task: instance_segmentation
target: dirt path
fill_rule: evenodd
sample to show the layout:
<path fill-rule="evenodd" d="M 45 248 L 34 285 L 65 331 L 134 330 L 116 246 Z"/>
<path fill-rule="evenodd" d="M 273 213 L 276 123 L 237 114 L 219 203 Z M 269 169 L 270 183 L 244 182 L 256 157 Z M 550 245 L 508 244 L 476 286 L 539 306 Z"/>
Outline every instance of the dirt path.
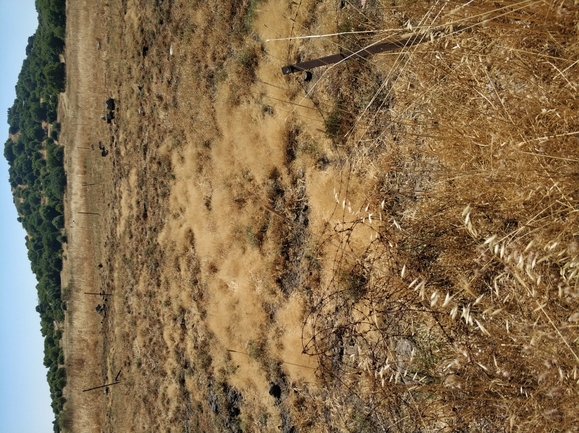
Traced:
<path fill-rule="evenodd" d="M 95 396 L 82 390 L 102 384 L 102 356 L 104 344 L 102 333 L 101 317 L 95 312 L 95 306 L 102 302 L 102 297 L 84 294 L 101 292 L 98 264 L 102 261 L 102 247 L 109 191 L 110 167 L 99 154 L 98 143 L 107 131 L 100 119 L 105 98 L 104 75 L 104 63 L 105 53 L 96 49 L 96 42 L 104 39 L 103 31 L 93 24 L 106 13 L 104 6 L 98 2 L 83 2 L 67 7 L 67 39 L 66 62 L 68 77 L 66 91 L 60 98 L 59 121 L 63 124 L 60 140 L 65 147 L 67 177 L 66 212 L 68 242 L 63 273 L 63 295 L 67 305 L 65 329 L 63 340 L 68 378 L 65 394 L 68 410 L 63 419 L 63 424 L 75 429 L 79 427 L 91 431 L 103 421 L 102 413 L 96 409 Z"/>

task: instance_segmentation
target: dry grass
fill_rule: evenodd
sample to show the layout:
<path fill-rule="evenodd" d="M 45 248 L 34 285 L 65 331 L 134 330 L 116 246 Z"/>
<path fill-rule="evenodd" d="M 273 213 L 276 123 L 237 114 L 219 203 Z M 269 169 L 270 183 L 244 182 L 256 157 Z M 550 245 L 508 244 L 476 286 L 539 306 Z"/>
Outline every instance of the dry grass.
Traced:
<path fill-rule="evenodd" d="M 354 49 L 408 32 L 424 34 L 425 42 L 391 54 L 331 67 L 317 76 L 307 95 L 319 106 L 332 99 L 336 105 L 327 109 L 326 126 L 345 164 L 340 185 L 335 187 L 333 225 L 321 242 L 331 269 L 315 299 L 309 322 L 314 330 L 306 351 L 320 356 L 327 386 L 334 391 L 343 415 L 339 425 L 349 431 L 383 429 L 398 431 L 506 431 L 573 431 L 578 427 L 572 408 L 577 402 L 578 355 L 576 317 L 577 216 L 577 71 L 577 12 L 570 3 L 522 2 L 506 7 L 483 3 L 467 7 L 447 3 L 416 7 L 402 5 L 383 15 L 378 9 L 342 17 L 343 25 L 352 30 L 382 30 L 374 37 L 347 36 L 337 43 Z M 312 52 L 319 48 L 317 40 L 304 43 Z"/>
<path fill-rule="evenodd" d="M 421 3 L 367 1 L 364 9 L 356 2 L 281 1 L 159 2 L 114 0 L 89 7 L 70 5 L 67 47 L 68 87 L 61 106 L 68 165 L 69 288 L 65 346 L 68 378 L 66 431 L 309 431 L 577 431 L 573 409 L 577 404 L 577 270 L 579 251 L 576 226 L 578 52 L 576 7 L 570 2 L 524 1 L 511 4 L 441 2 Z M 299 76 L 281 76 L 280 66 L 410 34 L 424 35 L 424 42 L 367 59 L 357 59 L 315 71 L 312 82 L 303 83 Z M 110 292 L 108 315 L 102 322 L 84 291 Z M 110 126 L 98 120 L 105 98 L 117 99 L 117 120 Z M 106 395 L 81 389 L 113 379 L 120 370 L 120 382 Z M 323 38 L 267 41 L 282 36 L 367 31 Z M 100 140 L 111 150 L 107 157 L 78 149 Z M 100 215 L 76 226 L 76 213 L 89 207 Z M 281 402 L 267 394 L 270 380 L 282 386 Z"/>

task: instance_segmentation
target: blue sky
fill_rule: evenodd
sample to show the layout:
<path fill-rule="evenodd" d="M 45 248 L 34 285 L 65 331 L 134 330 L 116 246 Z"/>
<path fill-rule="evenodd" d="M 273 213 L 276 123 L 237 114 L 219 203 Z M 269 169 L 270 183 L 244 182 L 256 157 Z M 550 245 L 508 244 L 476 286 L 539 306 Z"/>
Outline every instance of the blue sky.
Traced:
<path fill-rule="evenodd" d="M 34 0 L 0 0 L 0 148 L 0 237 L 0 433 L 51 433 L 54 418 L 50 404 L 49 388 L 46 379 L 46 369 L 43 365 L 43 339 L 40 332 L 40 319 L 35 310 L 37 304 L 36 279 L 31 272 L 24 241 L 25 233 L 17 218 L 8 181 L 8 166 L 3 154 L 4 141 L 8 138 L 7 109 L 13 104 L 15 97 L 15 86 L 24 58 L 28 37 L 35 32 L 38 24 Z"/>

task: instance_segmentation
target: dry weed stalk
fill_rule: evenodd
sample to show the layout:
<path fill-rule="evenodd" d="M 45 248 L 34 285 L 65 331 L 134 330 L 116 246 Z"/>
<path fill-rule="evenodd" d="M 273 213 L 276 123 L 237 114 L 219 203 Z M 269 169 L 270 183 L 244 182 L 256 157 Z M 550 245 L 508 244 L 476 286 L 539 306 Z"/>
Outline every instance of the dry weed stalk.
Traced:
<path fill-rule="evenodd" d="M 577 57 L 579 50 L 576 34 L 578 15 L 570 1 L 554 5 L 541 2 L 524 1 L 499 7 L 488 2 L 461 4 L 445 1 L 422 11 L 418 5 L 394 8 L 394 18 L 407 30 L 414 27 L 427 32 L 447 26 L 461 29 L 402 50 L 398 55 L 356 62 L 326 71 L 324 78 L 340 103 L 330 115 L 331 136 L 350 163 L 341 190 L 350 192 L 346 197 L 336 195 L 335 234 L 324 243 L 333 268 L 322 293 L 314 299 L 308 323 L 314 331 L 304 350 L 320 357 L 322 374 L 329 385 L 355 396 L 348 404 L 357 409 L 344 424 L 360 428 L 362 421 L 394 431 L 453 431 L 466 428 L 472 431 L 533 431 L 572 430 L 579 428 L 573 409 L 579 400 L 577 327 L 579 304 L 578 174 Z M 375 204 L 352 212 L 350 202 L 360 198 L 347 185 L 355 176 L 364 176 L 370 185 L 363 193 Z M 367 44 L 370 37 L 350 34 L 342 37 L 342 43 Z M 376 23 L 368 15 L 348 30 L 361 31 Z"/>

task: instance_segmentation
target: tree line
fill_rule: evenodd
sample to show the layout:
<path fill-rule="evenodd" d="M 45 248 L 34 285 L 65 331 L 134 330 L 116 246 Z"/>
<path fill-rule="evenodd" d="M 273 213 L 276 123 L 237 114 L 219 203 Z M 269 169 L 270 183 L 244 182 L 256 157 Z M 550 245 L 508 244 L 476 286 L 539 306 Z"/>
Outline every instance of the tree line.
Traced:
<path fill-rule="evenodd" d="M 66 371 L 64 365 L 64 356 L 60 342 L 62 335 L 60 328 L 64 320 L 66 306 L 61 297 L 61 275 L 63 255 L 63 244 L 66 240 L 63 199 L 66 187 L 66 174 L 64 168 L 64 148 L 58 142 L 60 126 L 57 120 L 58 94 L 65 89 L 65 66 L 61 58 L 64 50 L 66 21 L 65 0 L 36 0 L 36 9 L 38 13 L 38 27 L 34 35 L 29 37 L 24 61 L 16 84 L 16 98 L 12 107 L 8 109 L 9 136 L 4 147 L 4 155 L 9 165 L 9 179 L 19 220 L 26 231 L 25 241 L 32 270 L 37 279 L 38 305 L 36 309 L 41 319 L 41 332 L 44 337 L 44 364 L 48 369 L 47 377 L 52 399 L 52 408 L 55 414 L 54 431 L 60 431 L 58 420 L 64 404 L 63 389 L 66 384 Z"/>

